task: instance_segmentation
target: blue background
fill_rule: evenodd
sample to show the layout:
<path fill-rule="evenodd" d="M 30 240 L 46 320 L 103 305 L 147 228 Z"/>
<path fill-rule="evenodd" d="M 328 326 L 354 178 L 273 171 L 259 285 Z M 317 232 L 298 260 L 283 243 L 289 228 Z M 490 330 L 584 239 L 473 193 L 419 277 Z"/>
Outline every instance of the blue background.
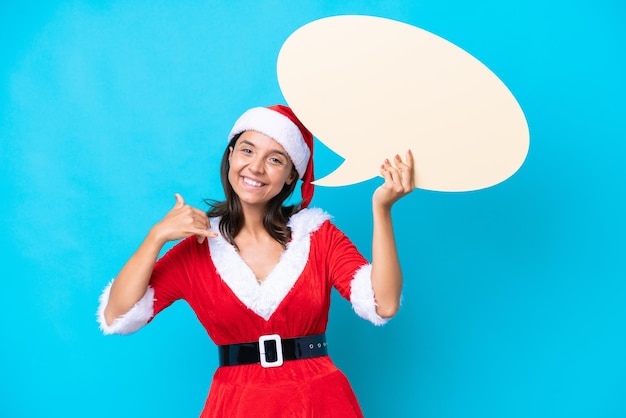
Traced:
<path fill-rule="evenodd" d="M 622 0 L 568 1 L 334 1 L 312 2 L 244 1 L 51 1 L 3 2 L 0 8 L 0 252 L 2 258 L 0 302 L 0 417 L 191 417 L 199 415 L 216 365 L 216 350 L 186 304 L 177 303 L 148 327 L 129 337 L 102 337 L 94 316 L 99 294 L 155 223 L 174 203 L 173 192 L 182 193 L 189 203 L 201 207 L 203 197 L 221 197 L 217 165 L 233 120 L 247 107 L 283 102 L 275 74 L 276 57 L 284 40 L 297 28 L 313 20 L 337 14 L 367 14 L 395 19 L 426 29 L 458 45 L 483 62 L 505 82 L 523 107 L 530 127 L 531 145 L 527 160 L 518 173 L 504 183 L 482 191 L 454 194 L 417 191 L 393 208 L 405 279 L 404 301 L 400 314 L 386 327 L 376 328 L 354 316 L 348 303 L 335 296 L 329 331 L 331 354 L 350 379 L 367 417 L 626 417 L 626 261 L 624 188 L 626 147 L 626 5 Z M 317 188 L 314 204 L 327 210 L 368 257 L 370 252 L 370 197 L 380 178 L 347 188 Z M 342 160 L 317 142 L 317 177 L 330 173 Z"/>

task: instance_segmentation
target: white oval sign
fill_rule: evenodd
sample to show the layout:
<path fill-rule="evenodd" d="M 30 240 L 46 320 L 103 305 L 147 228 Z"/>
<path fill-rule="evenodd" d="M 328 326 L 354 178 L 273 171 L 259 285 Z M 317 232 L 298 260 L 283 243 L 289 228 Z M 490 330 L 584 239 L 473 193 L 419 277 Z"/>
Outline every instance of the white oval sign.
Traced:
<path fill-rule="evenodd" d="M 319 140 L 346 160 L 337 170 L 314 183 L 323 186 L 336 186 L 353 184 L 375 177 L 383 160 L 411 149 L 415 157 L 416 188 L 441 191 L 467 191 L 489 187 L 505 180 L 518 170 L 527 155 L 529 144 L 529 131 L 523 112 L 510 91 L 496 75 L 470 54 L 446 40 L 422 29 L 400 22 L 378 17 L 349 15 L 320 19 L 298 29 L 285 42 L 280 51 L 277 64 L 278 79 L 284 98 L 301 120 Z"/>

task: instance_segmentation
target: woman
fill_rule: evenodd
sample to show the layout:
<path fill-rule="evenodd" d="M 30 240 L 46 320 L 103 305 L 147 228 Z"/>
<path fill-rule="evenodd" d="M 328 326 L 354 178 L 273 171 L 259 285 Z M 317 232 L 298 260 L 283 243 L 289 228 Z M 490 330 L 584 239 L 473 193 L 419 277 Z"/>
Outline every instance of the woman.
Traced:
<path fill-rule="evenodd" d="M 393 233 L 390 210 L 394 202 L 414 189 L 412 155 L 408 151 L 405 162 L 397 155 L 393 165 L 386 159 L 379 169 L 385 180 L 372 197 L 374 219 L 372 264 L 368 263 L 349 240 L 329 220 L 329 215 L 318 209 L 306 209 L 313 193 L 312 135 L 287 106 L 251 108 L 237 120 L 229 136 L 229 142 L 222 160 L 221 174 L 226 200 L 212 203 L 208 214 L 188 206 L 179 194 L 172 210 L 153 227 L 141 245 L 102 295 L 98 316 L 104 334 L 134 332 L 176 300 L 185 298 L 219 349 L 220 361 L 201 417 L 361 417 L 362 413 L 348 381 L 327 356 L 325 335 L 332 286 L 350 300 L 356 313 L 378 325 L 384 324 L 399 308 L 402 279 Z M 298 179 L 302 180 L 302 201 L 300 205 L 285 207 L 283 203 L 293 191 Z M 183 240 L 157 261 L 159 252 L 168 241 Z"/>

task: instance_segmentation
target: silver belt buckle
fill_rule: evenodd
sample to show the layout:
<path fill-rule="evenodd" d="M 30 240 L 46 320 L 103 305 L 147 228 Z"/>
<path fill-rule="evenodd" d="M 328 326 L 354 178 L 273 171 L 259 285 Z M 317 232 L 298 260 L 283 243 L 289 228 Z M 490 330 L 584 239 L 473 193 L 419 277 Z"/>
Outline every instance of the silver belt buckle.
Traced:
<path fill-rule="evenodd" d="M 278 367 L 283 365 L 283 354 L 281 341 L 281 337 L 277 334 L 272 334 L 270 335 L 264 335 L 259 338 L 259 348 L 260 360 L 261 366 L 265 368 Z M 275 341 L 276 345 L 277 360 L 269 362 L 266 357 L 265 344 L 266 341 Z"/>

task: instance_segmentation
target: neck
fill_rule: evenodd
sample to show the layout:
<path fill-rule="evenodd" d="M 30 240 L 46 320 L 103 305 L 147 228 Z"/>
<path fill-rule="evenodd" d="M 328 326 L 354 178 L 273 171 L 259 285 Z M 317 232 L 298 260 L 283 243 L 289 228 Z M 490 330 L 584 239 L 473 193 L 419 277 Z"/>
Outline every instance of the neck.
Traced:
<path fill-rule="evenodd" d="M 259 233 L 266 232 L 263 223 L 263 219 L 264 207 L 249 207 L 243 206 L 243 215 L 244 221 L 242 231 L 246 231 L 248 234 L 255 235 L 259 235 Z"/>

